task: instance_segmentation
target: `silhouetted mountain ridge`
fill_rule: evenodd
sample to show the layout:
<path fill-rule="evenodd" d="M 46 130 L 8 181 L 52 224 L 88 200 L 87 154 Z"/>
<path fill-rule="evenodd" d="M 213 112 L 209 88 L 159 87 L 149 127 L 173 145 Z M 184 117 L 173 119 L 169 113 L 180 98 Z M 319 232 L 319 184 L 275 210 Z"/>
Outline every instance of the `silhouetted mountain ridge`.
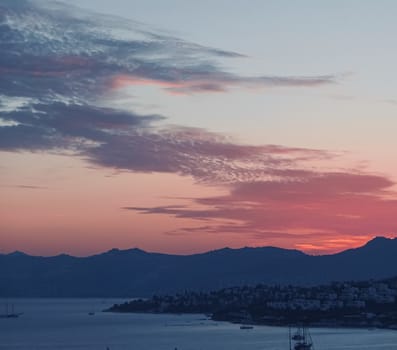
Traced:
<path fill-rule="evenodd" d="M 23 297 L 87 297 L 91 296 L 106 297 L 120 296 L 125 297 L 148 296 L 154 293 L 172 293 L 184 290 L 210 290 L 232 286 L 262 283 L 269 284 L 285 284 L 308 285 L 322 284 L 332 281 L 377 279 L 397 276 L 397 239 L 376 237 L 361 247 L 344 251 L 333 255 L 312 256 L 296 250 L 273 247 L 247 247 L 238 249 L 224 248 L 204 253 L 189 255 L 176 255 L 146 252 L 138 248 L 122 250 L 112 249 L 104 253 L 86 257 L 75 257 L 64 254 L 51 257 L 32 256 L 19 252 L 0 255 L 0 297 L 18 296 Z"/>

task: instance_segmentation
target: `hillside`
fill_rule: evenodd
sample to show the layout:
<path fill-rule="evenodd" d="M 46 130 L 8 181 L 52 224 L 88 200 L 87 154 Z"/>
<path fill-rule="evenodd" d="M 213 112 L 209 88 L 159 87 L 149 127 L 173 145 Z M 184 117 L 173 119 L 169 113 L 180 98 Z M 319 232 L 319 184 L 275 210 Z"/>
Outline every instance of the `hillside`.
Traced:
<path fill-rule="evenodd" d="M 258 283 L 275 284 L 316 285 L 332 281 L 376 279 L 389 277 L 397 275 L 397 240 L 378 237 L 359 248 L 347 250 L 337 254 L 320 256 L 311 256 L 299 251 L 270 247 L 232 249 L 226 248 L 205 253 L 185 256 L 150 253 L 137 249 L 122 250 L 114 249 L 102 254 L 81 258 L 65 255 L 50 257 L 31 256 L 18 252 L 0 256 L 0 297 L 117 297 L 149 296 L 153 294 L 171 293 L 183 290 L 209 290 L 238 285 L 246 285 Z"/>

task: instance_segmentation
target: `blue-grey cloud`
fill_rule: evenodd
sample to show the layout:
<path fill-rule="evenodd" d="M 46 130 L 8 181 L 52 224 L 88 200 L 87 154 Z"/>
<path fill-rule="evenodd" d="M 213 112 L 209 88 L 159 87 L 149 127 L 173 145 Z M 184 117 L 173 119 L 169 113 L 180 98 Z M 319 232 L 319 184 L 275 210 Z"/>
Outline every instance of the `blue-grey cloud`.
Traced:
<path fill-rule="evenodd" d="M 127 135 L 109 135 L 106 141 L 97 147 L 90 148 L 86 154 L 92 162 L 102 166 L 146 172 L 169 172 L 192 176 L 198 181 L 214 183 L 220 183 L 246 181 L 266 177 L 290 177 L 289 168 L 296 166 L 296 159 L 303 154 L 307 157 L 316 158 L 328 156 L 327 152 L 313 150 L 286 148 L 280 153 L 272 147 L 239 145 L 208 131 L 194 128 L 173 128 L 166 130 L 157 130 L 149 129 L 145 132 L 138 131 Z"/>
<path fill-rule="evenodd" d="M 165 117 L 158 115 L 145 115 L 103 106 L 102 98 L 115 88 L 128 84 L 155 83 L 174 93 L 217 92 L 226 90 L 231 86 L 307 86 L 327 84 L 336 81 L 333 75 L 306 77 L 288 77 L 268 76 L 244 77 L 224 70 L 220 63 L 225 58 L 242 58 L 241 54 L 203 46 L 154 32 L 139 23 L 95 14 L 54 2 L 19 0 L 3 0 L 0 5 L 0 150 L 15 151 L 70 151 L 96 165 L 143 172 L 169 172 L 192 176 L 198 181 L 219 182 L 247 181 L 265 177 L 291 177 L 298 160 L 328 156 L 325 152 L 274 146 L 251 146 L 238 144 L 221 135 L 201 129 L 164 125 Z"/>
<path fill-rule="evenodd" d="M 295 169 L 297 163 L 305 160 L 330 157 L 330 153 L 324 151 L 269 145 L 260 146 L 240 145 L 221 135 L 197 128 L 175 127 L 160 127 L 159 123 L 165 118 L 158 115 L 143 115 L 109 108 L 53 102 L 52 104 L 36 103 L 21 105 L 13 109 L 4 108 L 0 115 L 5 125 L 0 128 L 0 149 L 11 151 L 70 151 L 89 162 L 100 166 L 139 172 L 166 172 L 192 176 L 198 181 L 214 183 L 247 181 L 262 178 L 293 178 L 301 174 L 303 170 Z"/>
<path fill-rule="evenodd" d="M 0 113 L 1 118 L 5 121 L 12 122 L 13 124 L 0 127 L 0 149 L 11 150 L 28 150 L 32 151 L 44 149 L 73 149 L 85 152 L 91 147 L 97 146 L 102 142 L 106 142 L 111 135 L 121 135 L 148 127 L 152 122 L 162 120 L 162 116 L 154 115 L 141 115 L 109 108 L 99 108 L 88 105 L 72 105 L 59 102 L 55 102 L 51 104 L 35 104 L 15 110 Z"/>
<path fill-rule="evenodd" d="M 180 39 L 151 32 L 131 21 L 116 21 L 110 17 L 96 15 L 62 5 L 55 6 L 54 3 L 5 0 L 0 5 L 0 70 L 2 78 L 0 84 L 0 93 L 7 96 L 20 96 L 54 100 L 54 99 L 95 100 L 114 86 L 118 78 L 141 79 L 163 84 L 171 91 L 179 92 L 224 91 L 232 85 L 251 86 L 307 86 L 327 84 L 335 81 L 336 77 L 331 75 L 301 77 L 297 76 L 283 77 L 273 76 L 243 77 L 224 70 L 219 65 L 219 58 L 232 58 L 244 56 L 240 54 L 194 44 Z"/>

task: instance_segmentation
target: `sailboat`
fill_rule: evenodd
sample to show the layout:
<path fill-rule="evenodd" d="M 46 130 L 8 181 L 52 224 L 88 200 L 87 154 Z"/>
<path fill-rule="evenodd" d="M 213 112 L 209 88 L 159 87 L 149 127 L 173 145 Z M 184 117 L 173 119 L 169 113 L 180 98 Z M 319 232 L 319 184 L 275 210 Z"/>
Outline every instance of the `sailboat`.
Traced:
<path fill-rule="evenodd" d="M 290 350 L 312 350 L 313 346 L 313 344 L 311 336 L 307 328 L 302 325 L 297 328 L 296 332 L 292 335 L 291 332 L 291 328 L 289 328 L 289 336 Z"/>
<path fill-rule="evenodd" d="M 10 304 L 6 303 L 6 310 L 5 314 L 0 314 L 0 318 L 16 318 L 23 314 L 21 313 L 16 313 L 14 310 L 14 304 L 11 304 L 11 307 L 9 311 L 9 305 Z"/>

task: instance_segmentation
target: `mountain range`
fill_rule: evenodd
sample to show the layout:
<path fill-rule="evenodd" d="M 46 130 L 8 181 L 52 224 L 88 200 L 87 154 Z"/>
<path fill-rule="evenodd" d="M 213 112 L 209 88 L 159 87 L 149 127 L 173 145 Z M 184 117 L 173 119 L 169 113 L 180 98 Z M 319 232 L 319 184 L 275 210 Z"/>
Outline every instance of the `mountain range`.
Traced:
<path fill-rule="evenodd" d="M 249 285 L 260 283 L 269 284 L 317 285 L 335 281 L 378 279 L 397 276 L 397 238 L 391 239 L 378 236 L 359 248 L 346 250 L 336 254 L 315 256 L 306 254 L 301 251 L 270 247 L 233 249 L 227 248 L 194 255 L 174 255 L 146 252 L 137 248 L 125 250 L 113 249 L 104 253 L 87 257 L 75 257 L 63 254 L 51 257 L 32 256 L 19 252 L 0 254 L 0 297 L 143 297 L 155 294 L 173 293 L 185 290 L 212 290 L 230 286 Z"/>

